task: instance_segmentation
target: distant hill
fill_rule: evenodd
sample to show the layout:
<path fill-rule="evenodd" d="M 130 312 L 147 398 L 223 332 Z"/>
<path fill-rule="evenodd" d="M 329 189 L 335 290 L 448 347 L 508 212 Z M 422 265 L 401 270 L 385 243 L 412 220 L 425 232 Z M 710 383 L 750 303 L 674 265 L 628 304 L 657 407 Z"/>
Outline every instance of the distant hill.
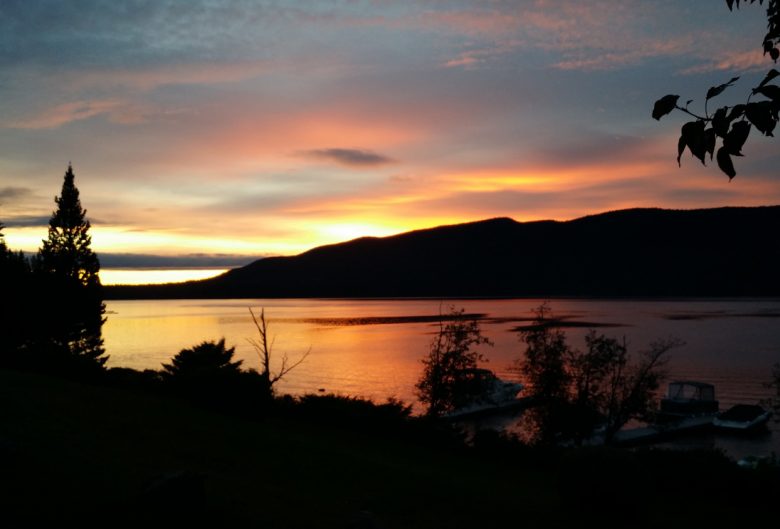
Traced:
<path fill-rule="evenodd" d="M 316 248 L 296 256 L 266 258 L 208 280 L 173 285 L 106 287 L 108 298 L 236 298 L 259 297 L 489 297 L 520 296 L 780 296 L 780 206 L 686 210 L 640 209 L 619 210 L 563 222 L 553 221 L 517 222 L 507 217 L 422 230 L 381 238 L 368 237 Z"/>

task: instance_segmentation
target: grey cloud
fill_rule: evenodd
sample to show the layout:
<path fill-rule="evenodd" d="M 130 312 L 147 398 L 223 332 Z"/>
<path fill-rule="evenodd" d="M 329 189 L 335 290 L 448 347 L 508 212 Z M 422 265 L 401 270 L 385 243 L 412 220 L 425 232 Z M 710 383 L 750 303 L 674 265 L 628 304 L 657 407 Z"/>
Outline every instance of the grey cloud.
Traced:
<path fill-rule="evenodd" d="M 8 227 L 41 227 L 48 226 L 50 218 L 50 216 L 35 216 L 29 215 L 27 216 L 16 216 L 6 219 L 1 219 L 4 225 Z"/>
<path fill-rule="evenodd" d="M 203 254 L 199 253 L 175 256 L 166 256 L 146 254 L 99 253 L 101 264 L 104 268 L 230 268 L 243 266 L 257 260 L 260 256 L 253 256 L 226 254 Z"/>
<path fill-rule="evenodd" d="M 609 161 L 633 161 L 641 151 L 650 141 L 642 138 L 620 134 L 608 134 L 601 132 L 582 130 L 573 138 L 566 138 L 554 145 L 547 145 L 536 150 L 535 154 L 541 163 L 568 166 L 578 166 Z"/>
<path fill-rule="evenodd" d="M 411 182 L 415 180 L 415 176 L 411 174 L 396 174 L 390 176 L 388 180 L 389 182 L 398 184 Z"/>
<path fill-rule="evenodd" d="M 665 203 L 685 204 L 688 203 L 693 204 L 705 202 L 705 203 L 728 204 L 730 200 L 737 201 L 741 199 L 739 191 L 732 186 L 728 188 L 725 187 L 721 189 L 703 189 L 699 187 L 693 187 L 677 189 L 673 189 L 661 192 L 661 196 L 666 199 Z M 721 176 L 724 183 L 728 178 L 724 175 L 712 174 L 714 178 Z"/>
<path fill-rule="evenodd" d="M 60 69 L 76 67 L 105 67 L 132 68 L 139 65 L 168 64 L 188 59 L 201 58 L 250 56 L 256 58 L 281 40 L 279 27 L 290 22 L 290 9 L 276 5 L 263 5 L 253 0 L 222 2 L 207 0 L 154 0 L 130 0 L 119 2 L 100 0 L 81 0 L 74 2 L 39 0 L 4 0 L 0 5 L 0 64 L 11 65 L 17 63 L 19 57 L 25 57 L 27 63 Z"/>
<path fill-rule="evenodd" d="M 771 143 L 775 138 L 764 138 L 757 136 L 749 139 L 745 151 L 746 157 L 734 160 L 738 178 L 745 177 L 756 179 L 760 176 L 770 182 L 778 182 L 777 173 L 777 167 L 780 166 L 780 154 L 777 153 L 776 144 Z"/>
<path fill-rule="evenodd" d="M 33 195 L 33 190 L 29 188 L 9 186 L 10 187 L 6 187 L 0 188 L 0 201 L 10 199 L 13 200 Z"/>
<path fill-rule="evenodd" d="M 330 148 L 328 149 L 320 149 L 305 151 L 301 153 L 308 157 L 323 159 L 349 166 L 358 166 L 362 167 L 384 165 L 394 161 L 390 158 L 385 156 L 368 150 L 358 149 Z"/>
<path fill-rule="evenodd" d="M 415 208 L 427 211 L 446 211 L 452 209 L 481 217 L 487 217 L 513 213 L 519 211 L 526 211 L 531 212 L 539 208 L 545 208 L 556 205 L 562 201 L 568 200 L 563 194 L 556 192 L 532 192 L 508 190 L 480 192 L 467 192 L 454 194 L 440 199 L 425 201 L 415 204 Z"/>

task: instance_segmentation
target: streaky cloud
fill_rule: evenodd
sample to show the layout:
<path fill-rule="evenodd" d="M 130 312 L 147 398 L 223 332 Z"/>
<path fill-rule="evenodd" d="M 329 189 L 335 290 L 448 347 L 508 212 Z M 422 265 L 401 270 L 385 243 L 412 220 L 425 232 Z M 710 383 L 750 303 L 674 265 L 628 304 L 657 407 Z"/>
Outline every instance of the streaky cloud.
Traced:
<path fill-rule="evenodd" d="M 45 227 L 49 225 L 50 216 L 22 215 L 24 216 L 15 216 L 5 219 L 1 219 L 3 223 L 6 227 Z"/>
<path fill-rule="evenodd" d="M 333 148 L 303 151 L 302 154 L 308 157 L 326 160 L 344 165 L 361 167 L 385 165 L 395 161 L 388 157 L 369 150 L 357 149 Z"/>
<path fill-rule="evenodd" d="M 78 101 L 62 104 L 30 117 L 12 122 L 5 125 L 11 128 L 28 129 L 53 129 L 58 128 L 70 122 L 83 120 L 103 114 L 110 114 L 122 104 L 118 101 L 114 100 L 98 100 L 96 101 Z"/>
<path fill-rule="evenodd" d="M 198 253 L 172 256 L 166 255 L 131 253 L 101 253 L 99 255 L 102 266 L 106 268 L 156 268 L 230 268 L 245 265 L 263 257 L 261 256 L 253 256 L 229 254 L 214 254 Z"/>
<path fill-rule="evenodd" d="M 718 72 L 753 72 L 765 70 L 769 64 L 767 58 L 761 49 L 751 49 L 743 51 L 726 51 L 714 54 L 709 60 L 681 70 L 680 73 L 684 75 L 697 74 L 704 74 Z"/>
<path fill-rule="evenodd" d="M 29 188 L 24 187 L 10 186 L 0 188 L 0 201 L 5 200 L 11 199 L 11 200 L 25 197 L 33 195 L 33 190 Z"/>

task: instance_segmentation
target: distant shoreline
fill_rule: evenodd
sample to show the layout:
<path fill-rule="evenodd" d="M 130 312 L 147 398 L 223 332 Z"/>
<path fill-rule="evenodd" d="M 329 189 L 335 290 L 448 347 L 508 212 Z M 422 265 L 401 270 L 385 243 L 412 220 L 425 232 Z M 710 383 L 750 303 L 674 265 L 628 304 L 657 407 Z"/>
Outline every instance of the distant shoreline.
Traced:
<path fill-rule="evenodd" d="M 192 297 L 185 296 L 169 297 L 117 296 L 116 290 L 132 289 L 148 287 L 169 286 L 165 285 L 109 285 L 103 287 L 106 301 L 137 301 L 218 300 L 274 299 L 315 300 L 396 301 L 447 301 L 472 300 L 476 301 L 505 300 L 538 300 L 542 302 L 549 300 L 584 300 L 621 301 L 676 302 L 721 301 L 725 302 L 734 301 L 780 301 L 780 296 L 776 295 L 761 296 L 757 295 L 735 296 L 704 295 L 698 296 L 605 296 L 567 295 L 555 295 L 545 296 L 533 295 L 523 296 L 517 295 L 495 296 L 338 296 L 308 296 L 300 295 L 278 296 L 214 296 Z"/>
<path fill-rule="evenodd" d="M 136 286 L 105 286 L 107 299 L 307 299 L 699 299 L 780 298 L 780 252 L 767 234 L 780 232 L 780 205 L 749 208 L 720 208 L 684 211 L 655 209 L 633 209 L 614 211 L 567 221 L 517 222 L 507 217 L 420 230 L 382 238 L 365 237 L 342 243 L 318 247 L 295 256 L 267 257 L 211 278 L 180 283 Z"/>

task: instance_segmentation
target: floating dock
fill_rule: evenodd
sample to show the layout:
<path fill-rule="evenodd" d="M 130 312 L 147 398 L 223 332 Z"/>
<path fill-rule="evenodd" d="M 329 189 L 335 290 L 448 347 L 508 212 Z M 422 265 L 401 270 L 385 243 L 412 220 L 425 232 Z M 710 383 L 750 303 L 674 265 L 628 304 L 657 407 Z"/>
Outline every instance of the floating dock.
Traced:
<path fill-rule="evenodd" d="M 614 442 L 619 445 L 628 446 L 638 445 L 663 441 L 669 438 L 682 434 L 705 430 L 712 428 L 715 415 L 705 415 L 687 418 L 666 424 L 649 426 L 619 431 L 614 438 Z"/>

